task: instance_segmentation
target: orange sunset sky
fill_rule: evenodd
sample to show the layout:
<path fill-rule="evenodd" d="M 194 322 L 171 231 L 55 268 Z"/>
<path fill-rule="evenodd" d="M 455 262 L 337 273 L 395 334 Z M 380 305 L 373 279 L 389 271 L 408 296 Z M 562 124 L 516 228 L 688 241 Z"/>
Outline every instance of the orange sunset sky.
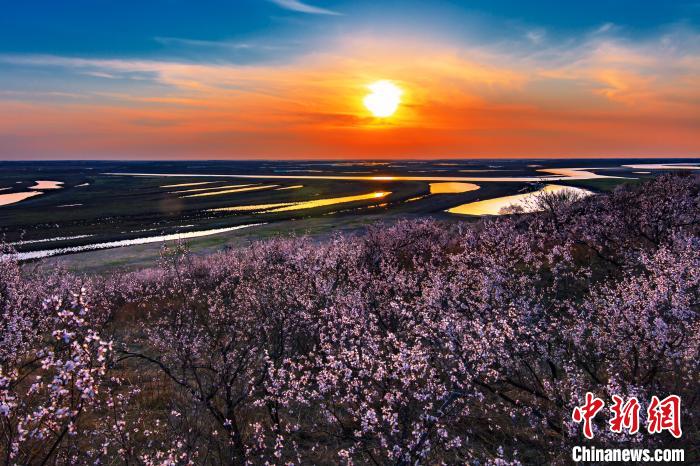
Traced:
<path fill-rule="evenodd" d="M 626 25 L 624 13 L 600 13 L 570 25 L 567 18 L 509 13 L 508 4 L 497 15 L 464 8 L 461 2 L 416 3 L 412 8 L 392 3 L 383 8 L 365 2 L 262 2 L 241 2 L 224 10 L 238 19 L 226 24 L 223 11 L 205 3 L 198 5 L 195 30 L 183 30 L 165 19 L 147 21 L 148 15 L 165 14 L 154 8 L 133 24 L 119 24 L 91 9 L 67 17 L 66 31 L 53 36 L 58 28 L 28 17 L 21 7 L 8 7 L 15 28 L 0 40 L 0 159 L 55 159 L 328 158 L 644 156 L 698 156 L 700 152 L 700 39 L 695 24 L 697 10 L 662 11 L 655 22 L 634 18 Z M 402 90 L 400 105 L 392 117 L 375 118 L 363 104 L 369 85 L 380 80 L 389 80 Z M 193 17 L 183 11 L 174 16 L 183 20 Z"/>

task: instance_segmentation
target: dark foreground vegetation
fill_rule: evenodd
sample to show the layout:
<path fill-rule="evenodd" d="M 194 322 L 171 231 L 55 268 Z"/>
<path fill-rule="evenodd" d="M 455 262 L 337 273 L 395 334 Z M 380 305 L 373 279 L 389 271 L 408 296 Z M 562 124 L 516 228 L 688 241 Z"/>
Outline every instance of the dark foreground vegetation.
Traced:
<path fill-rule="evenodd" d="M 161 267 L 141 272 L 103 277 L 82 277 L 58 272 L 50 276 L 23 273 L 13 261 L 0 262 L 0 455 L 4 464 L 403 464 L 567 464 L 574 445 L 686 448 L 686 460 L 700 459 L 700 354 L 700 186 L 694 177 L 662 176 L 655 180 L 576 202 L 562 197 L 542 198 L 545 212 L 458 225 L 419 221 L 372 229 L 362 236 L 340 237 L 320 244 L 304 239 L 272 240 L 202 258 L 193 257 L 182 246 L 164 250 Z M 607 426 L 612 395 L 640 399 L 643 427 L 648 400 L 673 394 L 681 396 L 683 437 L 675 439 L 667 433 L 614 434 Z M 595 419 L 594 440 L 586 440 L 570 415 L 590 391 L 608 403 Z"/>

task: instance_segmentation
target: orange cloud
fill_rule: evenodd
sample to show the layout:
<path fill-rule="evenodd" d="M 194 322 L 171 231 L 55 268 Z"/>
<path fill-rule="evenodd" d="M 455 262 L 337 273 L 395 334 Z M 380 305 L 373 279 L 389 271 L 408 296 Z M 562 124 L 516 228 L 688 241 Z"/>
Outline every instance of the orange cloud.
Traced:
<path fill-rule="evenodd" d="M 514 156 L 695 155 L 700 151 L 698 138 L 700 99 L 697 77 L 700 61 L 693 50 L 670 58 L 663 46 L 631 45 L 593 38 L 557 56 L 557 49 L 521 56 L 503 50 L 425 42 L 355 37 L 284 64 L 268 65 L 192 64 L 162 61 L 77 59 L 58 57 L 14 57 L 15 65 L 57 67 L 81 74 L 110 74 L 103 89 L 72 99 L 50 100 L 0 96 L 0 135 L 13 135 L 0 155 L 39 154 L 67 156 L 236 157 L 298 158 L 302 157 Z M 374 120 L 361 103 L 368 83 L 390 78 L 404 90 L 402 104 L 393 118 Z"/>

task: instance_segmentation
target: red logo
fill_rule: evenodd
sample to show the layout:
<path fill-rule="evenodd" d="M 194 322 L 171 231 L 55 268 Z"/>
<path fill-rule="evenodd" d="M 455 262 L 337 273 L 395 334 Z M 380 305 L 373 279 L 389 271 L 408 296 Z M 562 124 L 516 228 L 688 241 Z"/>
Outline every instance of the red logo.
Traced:
<path fill-rule="evenodd" d="M 622 433 L 624 429 L 628 429 L 630 434 L 636 434 L 639 430 L 639 415 L 640 405 L 636 397 L 630 398 L 627 402 L 623 404 L 624 399 L 616 395 L 612 396 L 614 403 L 611 407 L 611 409 L 613 416 L 610 421 L 610 428 L 612 432 L 618 433 Z"/>
<path fill-rule="evenodd" d="M 679 396 L 675 395 L 671 395 L 660 401 L 657 396 L 653 396 L 650 404 L 647 410 L 648 422 L 647 430 L 651 434 L 659 433 L 667 429 L 675 438 L 681 438 L 682 432 L 680 422 L 680 410 L 681 400 Z"/>
<path fill-rule="evenodd" d="M 584 425 L 583 430 L 585 436 L 589 439 L 593 439 L 592 425 L 592 421 L 596 414 L 605 406 L 603 400 L 594 396 L 591 392 L 586 392 L 586 402 L 583 406 L 574 408 L 572 415 L 572 419 L 576 422 L 579 423 L 583 421 Z"/>
<path fill-rule="evenodd" d="M 652 397 L 647 409 L 647 430 L 649 434 L 655 434 L 667 431 L 676 438 L 680 438 L 682 434 L 680 417 L 681 399 L 676 395 L 671 395 L 661 400 L 656 395 Z M 611 414 L 609 424 L 611 432 L 622 433 L 625 429 L 631 434 L 639 433 L 639 422 L 640 404 L 636 397 L 629 398 L 627 402 L 620 396 L 612 395 L 613 403 L 610 408 Z M 589 439 L 593 439 L 592 421 L 605 405 L 604 401 L 588 391 L 585 397 L 585 404 L 575 407 L 572 413 L 572 420 L 578 423 L 583 422 L 583 435 Z"/>

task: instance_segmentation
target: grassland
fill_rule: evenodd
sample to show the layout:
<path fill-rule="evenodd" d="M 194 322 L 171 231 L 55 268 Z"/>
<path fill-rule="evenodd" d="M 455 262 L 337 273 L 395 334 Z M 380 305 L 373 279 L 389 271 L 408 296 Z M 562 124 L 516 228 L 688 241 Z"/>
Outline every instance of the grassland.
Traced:
<path fill-rule="evenodd" d="M 466 161 L 406 161 L 380 163 L 284 162 L 0 162 L 0 188 L 7 188 L 3 193 L 25 192 L 38 180 L 63 181 L 63 187 L 12 205 L 0 206 L 0 237 L 21 252 L 70 247 L 120 240 L 262 223 L 256 227 L 190 240 L 194 253 L 205 253 L 270 237 L 303 234 L 322 238 L 339 231 L 354 231 L 378 222 L 392 223 L 401 218 L 432 217 L 462 222 L 466 217 L 447 214 L 444 210 L 464 203 L 535 190 L 537 183 L 515 182 L 478 182 L 479 190 L 463 193 L 430 195 L 429 182 L 384 179 L 388 176 L 428 176 L 531 177 L 544 175 L 536 170 L 545 167 L 600 167 L 601 174 L 630 177 L 565 181 L 560 183 L 600 192 L 609 191 L 621 183 L 631 183 L 651 175 L 635 175 L 620 166 L 631 161 L 597 161 L 470 160 Z M 146 244 L 44 259 L 39 266 L 47 271 L 59 264 L 76 271 L 98 271 L 151 265 L 158 255 L 160 244 Z M 375 192 L 391 192 L 386 197 L 306 209 L 280 212 L 225 212 L 212 210 L 235 206 L 282 204 L 367 194 Z M 310 179 L 222 178 L 230 174 L 305 176 L 352 176 L 369 178 L 360 180 Z M 205 196 L 192 196 L 218 187 L 252 185 L 255 190 Z M 124 172 L 178 174 L 172 177 L 111 175 Z M 195 183 L 209 183 L 189 186 L 164 187 Z M 300 185 L 304 187 L 279 190 Z"/>

